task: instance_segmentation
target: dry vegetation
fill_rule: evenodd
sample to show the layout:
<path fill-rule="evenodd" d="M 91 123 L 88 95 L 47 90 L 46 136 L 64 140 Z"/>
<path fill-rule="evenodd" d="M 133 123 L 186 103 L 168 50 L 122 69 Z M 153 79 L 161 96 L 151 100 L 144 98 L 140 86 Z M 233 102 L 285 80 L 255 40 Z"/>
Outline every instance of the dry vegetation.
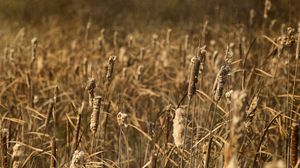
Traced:
<path fill-rule="evenodd" d="M 189 30 L 177 27 L 166 27 L 160 30 L 146 31 L 129 31 L 125 29 L 101 28 L 89 20 L 84 26 L 63 27 L 54 20 L 50 20 L 37 28 L 29 27 L 0 32 L 1 51 L 0 58 L 0 115 L 1 119 L 0 150 L 0 162 L 2 168 L 41 167 L 68 167 L 72 168 L 93 167 L 153 167 L 188 167 L 193 168 L 224 167 L 228 168 L 247 167 L 260 167 L 273 168 L 298 167 L 299 163 L 299 124 L 300 82 L 299 73 L 300 27 L 292 24 L 281 24 L 270 19 L 271 2 L 266 0 L 263 15 L 258 17 L 252 9 L 246 25 L 225 26 L 221 24 L 210 24 L 208 19 L 199 27 Z M 262 26 L 253 25 L 259 17 L 263 20 Z"/>

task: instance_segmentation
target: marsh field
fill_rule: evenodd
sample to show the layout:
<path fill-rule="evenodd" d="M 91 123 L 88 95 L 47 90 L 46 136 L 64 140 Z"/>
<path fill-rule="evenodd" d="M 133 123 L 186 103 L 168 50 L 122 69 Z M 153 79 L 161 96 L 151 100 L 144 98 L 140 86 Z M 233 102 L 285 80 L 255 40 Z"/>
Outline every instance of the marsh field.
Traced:
<path fill-rule="evenodd" d="M 160 0 L 100 0 L 49 0 L 0 0 L 0 164 L 0 168 L 107 168 L 233 168 L 293 168 L 300 167 L 299 151 L 300 79 L 299 71 L 300 41 L 300 0 L 209 0 Z"/>

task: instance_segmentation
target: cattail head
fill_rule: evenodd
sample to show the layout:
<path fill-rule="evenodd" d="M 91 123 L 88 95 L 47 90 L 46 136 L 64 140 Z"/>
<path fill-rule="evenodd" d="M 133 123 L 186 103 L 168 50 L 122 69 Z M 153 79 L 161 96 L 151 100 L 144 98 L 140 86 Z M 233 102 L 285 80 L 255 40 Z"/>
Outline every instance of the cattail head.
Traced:
<path fill-rule="evenodd" d="M 189 42 L 189 35 L 185 35 L 184 40 L 184 50 L 187 51 Z"/>
<path fill-rule="evenodd" d="M 152 47 L 155 49 L 157 45 L 158 39 L 158 35 L 157 34 L 153 34 L 152 37 Z"/>
<path fill-rule="evenodd" d="M 229 91 L 225 93 L 226 101 L 226 102 L 229 106 L 231 103 L 231 96 L 233 92 L 233 90 L 229 90 Z"/>
<path fill-rule="evenodd" d="M 206 52 L 205 47 L 204 47 L 200 49 L 199 54 L 198 56 L 198 54 L 194 57 L 193 57 L 191 61 L 193 66 L 192 67 L 190 73 L 189 82 L 188 95 L 190 99 L 196 92 L 196 84 L 198 81 L 198 77 L 200 66 L 201 61 L 203 61 L 204 60 L 200 60 L 205 57 Z"/>
<path fill-rule="evenodd" d="M 300 52 L 300 23 L 298 23 L 297 39 L 296 56 L 296 60 L 300 59 L 299 58 Z"/>
<path fill-rule="evenodd" d="M 250 12 L 249 22 L 250 26 L 252 26 L 254 22 L 254 18 L 256 14 L 256 13 L 254 9 L 251 9 Z"/>
<path fill-rule="evenodd" d="M 32 60 L 35 60 L 36 58 L 36 51 L 38 43 L 38 41 L 36 37 L 35 37 L 31 40 L 32 50 Z"/>
<path fill-rule="evenodd" d="M 133 47 L 133 36 L 131 35 L 129 35 L 127 41 L 128 47 L 131 48 Z"/>
<path fill-rule="evenodd" d="M 116 56 L 110 56 L 109 59 L 107 67 L 106 77 L 106 81 L 108 85 L 109 85 L 112 79 L 113 72 L 114 70 L 114 66 L 116 58 Z"/>
<path fill-rule="evenodd" d="M 118 46 L 118 32 L 116 31 L 114 31 L 113 38 L 113 46 L 116 47 Z"/>
<path fill-rule="evenodd" d="M 55 105 L 57 103 L 57 99 L 59 92 L 58 94 L 59 90 L 57 89 L 59 89 L 57 85 L 56 85 L 54 89 L 54 95 L 53 100 Z"/>
<path fill-rule="evenodd" d="M 277 160 L 279 161 L 274 161 L 266 163 L 264 166 L 264 168 L 286 168 L 285 163 L 281 160 Z"/>
<path fill-rule="evenodd" d="M 144 66 L 143 65 L 139 65 L 137 71 L 137 79 L 138 81 L 142 81 L 142 78 Z"/>
<path fill-rule="evenodd" d="M 174 142 L 177 147 L 181 147 L 184 143 L 184 132 L 185 126 L 186 114 L 183 108 L 177 108 L 175 111 L 175 116 L 173 120 L 173 134 Z"/>
<path fill-rule="evenodd" d="M 23 159 L 25 155 L 24 154 L 24 147 L 21 145 L 16 143 L 13 147 L 12 160 L 13 165 L 11 166 L 14 168 L 21 168 L 22 164 L 21 164 Z"/>
<path fill-rule="evenodd" d="M 145 48 L 141 47 L 140 50 L 140 60 L 143 61 L 144 60 L 145 52 Z"/>
<path fill-rule="evenodd" d="M 270 0 L 265 0 L 264 14 L 264 18 L 267 19 L 268 17 L 268 13 L 271 9 L 271 7 L 272 5 Z"/>
<path fill-rule="evenodd" d="M 81 168 L 85 167 L 85 153 L 82 151 L 76 150 L 73 155 L 72 158 L 70 168 Z"/>
<path fill-rule="evenodd" d="M 166 40 L 166 46 L 169 46 L 170 44 L 170 40 L 172 29 L 170 28 L 167 29 Z"/>
<path fill-rule="evenodd" d="M 215 101 L 219 101 L 223 94 L 223 89 L 224 91 L 225 84 L 227 80 L 227 75 L 228 75 L 230 71 L 230 67 L 226 64 L 224 65 L 223 65 L 218 73 L 214 86 L 214 99 Z"/>
<path fill-rule="evenodd" d="M 123 112 L 119 112 L 117 115 L 117 121 L 120 127 L 121 126 L 128 127 L 128 114 L 127 114 Z"/>
<path fill-rule="evenodd" d="M 94 78 L 89 78 L 86 88 L 87 92 L 88 90 L 89 98 L 89 106 L 92 106 L 92 102 L 94 97 L 94 90 L 96 87 L 96 82 Z"/>
<path fill-rule="evenodd" d="M 91 116 L 90 124 L 90 128 L 93 134 L 96 134 L 94 133 L 98 130 L 97 129 L 99 122 L 99 116 L 100 110 L 102 99 L 102 97 L 100 96 L 96 96 L 93 100 L 93 110 Z"/>

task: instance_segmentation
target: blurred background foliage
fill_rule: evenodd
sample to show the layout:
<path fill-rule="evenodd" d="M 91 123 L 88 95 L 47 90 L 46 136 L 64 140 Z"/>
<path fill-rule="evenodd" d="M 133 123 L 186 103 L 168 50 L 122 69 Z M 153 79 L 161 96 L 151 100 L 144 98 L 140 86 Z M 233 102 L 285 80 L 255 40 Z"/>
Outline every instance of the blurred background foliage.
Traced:
<path fill-rule="evenodd" d="M 55 18 L 63 22 L 73 21 L 86 22 L 90 19 L 102 26 L 121 25 L 125 24 L 135 26 L 142 24 L 144 25 L 162 23 L 167 24 L 190 23 L 201 22 L 207 19 L 211 22 L 220 23 L 247 23 L 249 17 L 250 9 L 255 9 L 257 18 L 256 20 L 259 24 L 262 19 L 264 4 L 264 0 L 0 0 L 0 19 L 17 23 L 23 23 L 38 24 L 48 19 Z M 299 18 L 299 13 L 300 5 L 299 0 L 272 0 L 271 18 L 281 20 L 297 22 Z"/>

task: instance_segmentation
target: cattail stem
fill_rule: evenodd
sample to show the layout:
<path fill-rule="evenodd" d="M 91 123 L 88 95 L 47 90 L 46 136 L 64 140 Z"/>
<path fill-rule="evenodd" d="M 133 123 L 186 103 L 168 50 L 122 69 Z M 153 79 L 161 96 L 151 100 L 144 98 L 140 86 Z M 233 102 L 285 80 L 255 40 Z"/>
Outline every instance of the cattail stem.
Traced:
<path fill-rule="evenodd" d="M 290 146 L 290 162 L 292 167 L 295 167 L 298 161 L 298 129 L 299 125 L 298 124 L 294 122 L 292 125 L 291 129 Z"/>
<path fill-rule="evenodd" d="M 56 150 L 57 150 L 55 138 L 54 136 L 52 139 L 51 137 L 51 149 L 50 164 L 50 168 L 56 168 L 57 166 L 57 155 Z"/>

